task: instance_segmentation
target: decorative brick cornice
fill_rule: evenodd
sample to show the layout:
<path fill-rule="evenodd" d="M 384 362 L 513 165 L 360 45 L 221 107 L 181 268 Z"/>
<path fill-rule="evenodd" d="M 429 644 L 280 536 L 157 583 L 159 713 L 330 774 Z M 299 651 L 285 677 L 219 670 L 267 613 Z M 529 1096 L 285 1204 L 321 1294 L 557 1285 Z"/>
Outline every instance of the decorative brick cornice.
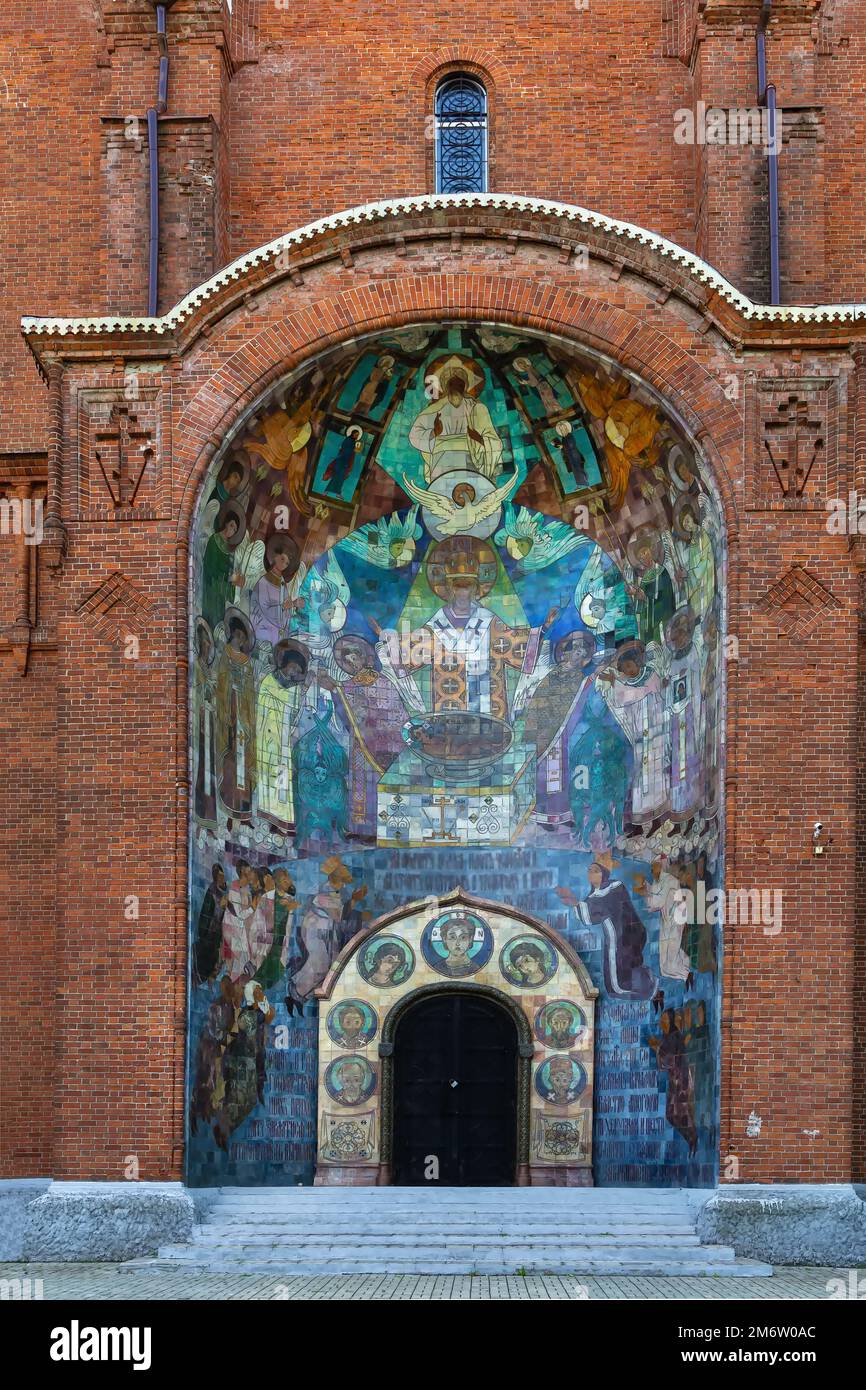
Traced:
<path fill-rule="evenodd" d="M 42 366 L 46 349 L 72 356 L 82 345 L 90 349 L 100 338 L 127 339 L 137 351 L 149 346 L 162 355 L 182 349 L 191 339 L 249 297 L 281 279 L 296 277 L 303 268 L 387 244 L 407 246 L 414 242 L 453 236 L 458 231 L 463 237 L 558 245 L 563 254 L 585 249 L 588 255 L 619 266 L 683 299 L 712 321 L 729 341 L 760 340 L 837 340 L 840 325 L 866 333 L 866 303 L 778 306 L 755 303 L 705 261 L 671 241 L 641 227 L 573 205 L 511 194 L 467 194 L 463 195 L 422 195 L 367 204 L 310 223 L 240 257 L 190 292 L 173 309 L 158 317 L 109 315 L 75 318 L 23 317 L 22 331 Z"/>

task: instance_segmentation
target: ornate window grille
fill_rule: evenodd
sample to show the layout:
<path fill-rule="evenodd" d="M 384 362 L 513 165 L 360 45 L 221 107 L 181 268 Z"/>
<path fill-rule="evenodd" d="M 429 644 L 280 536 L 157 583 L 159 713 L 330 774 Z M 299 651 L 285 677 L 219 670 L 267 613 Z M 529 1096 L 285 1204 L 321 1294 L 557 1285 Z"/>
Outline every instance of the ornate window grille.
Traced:
<path fill-rule="evenodd" d="M 488 125 L 487 94 L 483 85 L 474 79 L 460 74 L 443 79 L 437 88 L 435 98 L 436 171 L 436 193 L 487 192 L 487 146 Z"/>

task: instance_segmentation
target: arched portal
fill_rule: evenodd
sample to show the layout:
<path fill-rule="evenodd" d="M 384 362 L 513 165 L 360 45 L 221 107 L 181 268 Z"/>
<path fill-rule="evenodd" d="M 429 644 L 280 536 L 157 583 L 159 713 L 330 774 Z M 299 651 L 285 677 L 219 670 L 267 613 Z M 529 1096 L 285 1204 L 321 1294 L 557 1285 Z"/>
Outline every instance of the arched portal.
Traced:
<path fill-rule="evenodd" d="M 450 1185 L 591 1185 L 596 989 L 578 956 L 543 920 L 512 906 L 470 896 L 459 887 L 447 895 L 410 904 L 377 920 L 355 936 L 338 958 L 320 988 L 317 1184 L 417 1184 L 437 1174 Z M 420 1015 L 421 1034 L 410 1019 L 423 1004 L 434 1012 Z"/>
<path fill-rule="evenodd" d="M 683 915 L 680 894 L 701 905 L 722 876 L 724 546 L 716 495 L 698 454 L 674 418 L 640 380 L 569 342 L 502 325 L 431 323 L 346 342 L 271 389 L 225 441 L 201 492 L 191 552 L 191 986 L 188 1175 L 192 1183 L 313 1181 L 321 1117 L 318 992 L 339 953 L 375 920 L 417 898 L 441 898 L 455 885 L 535 914 L 581 957 L 599 991 L 594 1162 L 596 1182 L 707 1185 L 716 1180 L 720 937 L 715 924 Z"/>

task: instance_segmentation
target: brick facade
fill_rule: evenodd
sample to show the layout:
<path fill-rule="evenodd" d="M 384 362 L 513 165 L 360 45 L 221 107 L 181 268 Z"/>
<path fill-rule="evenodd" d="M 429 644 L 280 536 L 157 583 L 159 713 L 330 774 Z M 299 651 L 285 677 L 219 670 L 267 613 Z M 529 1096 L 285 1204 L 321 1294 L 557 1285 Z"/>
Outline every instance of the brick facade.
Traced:
<path fill-rule="evenodd" d="M 152 6 L 143 0 L 65 6 L 62 36 L 50 7 L 11 3 L 3 12 L 5 157 L 0 494 L 47 496 L 45 544 L 4 535 L 2 658 L 4 917 L 2 1174 L 118 1179 L 133 1154 L 144 1178 L 179 1177 L 183 1162 L 187 920 L 187 592 L 190 532 L 203 476 L 220 445 L 271 382 L 328 347 L 370 331 L 433 320 L 492 321 L 556 334 L 601 353 L 654 389 L 700 449 L 720 495 L 728 544 L 728 626 L 739 647 L 728 667 L 727 886 L 783 889 L 783 932 L 728 927 L 722 1017 L 722 1159 L 736 1153 L 744 1181 L 843 1181 L 863 1178 L 863 1015 L 862 540 L 827 533 L 824 499 L 865 491 L 866 321 L 860 316 L 764 318 L 652 244 L 534 207 L 417 207 L 320 230 L 282 255 L 245 266 L 175 322 L 19 329 L 20 316 L 134 315 L 146 309 L 147 107 L 155 101 L 158 55 Z M 680 146 L 661 134 L 684 105 L 754 105 L 754 0 L 628 6 L 605 0 L 504 19 L 493 5 L 456 25 L 402 6 L 384 8 L 371 37 L 369 6 L 339 5 L 330 24 L 263 1 L 180 0 L 169 12 L 170 98 L 161 126 L 161 313 L 230 260 L 314 219 L 373 200 L 431 191 L 424 123 L 436 75 L 456 66 L 483 74 L 491 93 L 493 190 L 577 204 L 649 229 L 704 257 L 752 301 L 767 300 L 765 164 L 755 149 Z M 858 301 L 865 273 L 857 100 L 866 48 L 866 16 L 853 0 L 776 0 L 767 51 L 786 123 L 780 167 L 784 299 L 790 303 Z M 783 486 L 764 446 L 785 428 L 787 453 L 816 459 L 805 488 Z M 151 458 L 139 481 L 121 455 L 130 439 Z M 821 819 L 833 840 L 823 857 L 813 854 L 812 824 Z"/>

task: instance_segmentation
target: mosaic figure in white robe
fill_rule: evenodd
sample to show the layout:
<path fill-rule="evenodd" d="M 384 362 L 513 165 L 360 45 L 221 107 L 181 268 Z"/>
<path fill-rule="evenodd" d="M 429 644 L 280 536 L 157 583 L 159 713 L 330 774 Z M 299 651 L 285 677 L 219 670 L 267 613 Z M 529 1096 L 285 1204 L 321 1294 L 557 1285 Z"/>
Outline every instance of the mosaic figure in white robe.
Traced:
<path fill-rule="evenodd" d="M 632 746 L 634 759 L 631 793 L 631 820 L 648 824 L 666 810 L 669 793 L 669 759 L 667 753 L 665 695 L 658 648 L 652 643 L 645 648 L 640 642 L 625 644 L 619 651 L 615 666 L 598 673 L 597 688 Z"/>

